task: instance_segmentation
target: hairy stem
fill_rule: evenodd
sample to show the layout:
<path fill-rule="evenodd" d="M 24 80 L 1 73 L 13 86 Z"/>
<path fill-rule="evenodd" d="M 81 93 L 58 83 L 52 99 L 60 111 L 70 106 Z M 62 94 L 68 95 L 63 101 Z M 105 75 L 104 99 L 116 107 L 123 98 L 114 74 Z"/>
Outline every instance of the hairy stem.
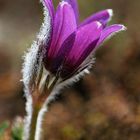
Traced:
<path fill-rule="evenodd" d="M 41 140 L 42 132 L 42 123 L 46 112 L 47 112 L 49 104 L 51 101 L 50 99 L 48 102 L 47 98 L 48 99 L 50 91 L 48 91 L 44 93 L 40 94 L 38 90 L 39 89 L 34 90 L 34 93 L 31 94 L 26 96 L 27 101 L 26 104 L 27 118 L 26 116 L 24 130 L 23 140 Z"/>
<path fill-rule="evenodd" d="M 43 129 L 43 124 L 42 124 L 44 120 L 45 114 L 48 110 L 48 104 L 47 106 L 44 102 L 44 105 L 39 112 L 37 120 L 36 127 L 35 140 L 41 140 L 43 137 L 43 131 L 42 133 Z"/>
<path fill-rule="evenodd" d="M 36 104 L 34 105 L 33 106 L 33 111 L 31 119 L 30 129 L 29 140 L 35 140 L 36 126 L 38 118 L 39 110 L 40 112 L 40 107 Z"/>

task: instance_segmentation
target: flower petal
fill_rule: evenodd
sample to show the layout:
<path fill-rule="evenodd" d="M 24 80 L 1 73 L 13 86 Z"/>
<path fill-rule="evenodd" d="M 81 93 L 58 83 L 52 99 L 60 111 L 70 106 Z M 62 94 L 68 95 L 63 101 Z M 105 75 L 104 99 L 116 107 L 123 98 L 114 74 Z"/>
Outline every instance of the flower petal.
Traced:
<path fill-rule="evenodd" d="M 65 60 L 73 45 L 75 40 L 76 32 L 77 31 L 74 32 L 65 40 L 60 49 L 58 52 L 57 56 L 53 59 L 53 61 L 51 65 L 53 66 L 51 66 L 51 70 L 54 74 L 55 73 L 60 70 L 63 64 L 63 63 Z"/>
<path fill-rule="evenodd" d="M 70 5 L 71 3 L 71 5 L 74 10 L 75 16 L 78 24 L 79 20 L 79 12 L 78 7 L 77 0 L 63 0 L 69 3 Z"/>
<path fill-rule="evenodd" d="M 42 0 L 43 5 L 46 6 L 47 6 L 48 9 L 50 14 L 51 18 L 54 19 L 54 16 L 55 12 L 52 0 Z"/>
<path fill-rule="evenodd" d="M 82 26 L 86 24 L 90 23 L 94 21 L 98 21 L 102 23 L 104 27 L 105 26 L 106 26 L 109 21 L 111 20 L 113 13 L 112 9 L 106 9 L 108 10 L 104 10 L 96 13 L 91 16 L 85 20 L 79 25 Z"/>
<path fill-rule="evenodd" d="M 106 40 L 115 34 L 121 31 L 126 30 L 126 27 L 123 25 L 119 24 L 115 24 L 110 26 L 109 26 L 104 29 L 101 34 L 101 36 L 97 44 L 97 46 L 99 46 Z"/>
<path fill-rule="evenodd" d="M 63 70 L 62 77 L 68 75 L 76 70 L 81 63 L 86 59 L 88 55 L 92 52 L 96 45 L 100 36 L 102 30 L 102 26 L 101 23 L 97 22 L 93 22 L 91 23 L 81 27 L 77 30 L 76 35 L 75 41 L 73 46 L 65 61 L 63 66 Z"/>
<path fill-rule="evenodd" d="M 48 57 L 54 57 L 52 58 L 56 57 L 56 56 L 58 52 L 61 47 L 61 46 L 65 40 L 71 33 L 75 31 L 77 27 L 76 22 L 76 21 L 73 9 L 68 3 L 63 1 L 63 2 L 60 3 L 57 9 L 54 22 L 53 33 L 52 38 L 51 45 L 48 51 Z"/>

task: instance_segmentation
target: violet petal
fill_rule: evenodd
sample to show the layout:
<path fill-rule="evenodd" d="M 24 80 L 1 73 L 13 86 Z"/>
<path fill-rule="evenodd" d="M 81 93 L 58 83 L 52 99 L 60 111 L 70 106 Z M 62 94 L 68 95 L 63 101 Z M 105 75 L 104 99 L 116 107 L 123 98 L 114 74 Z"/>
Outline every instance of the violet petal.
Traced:
<path fill-rule="evenodd" d="M 61 47 L 61 46 L 65 40 L 70 34 L 76 30 L 77 26 L 75 17 L 73 9 L 70 4 L 67 4 L 69 3 L 63 1 L 63 2 L 60 3 L 57 9 L 55 17 L 54 22 L 53 32 L 52 39 L 50 47 L 48 51 L 48 57 L 54 57 L 52 58 L 56 57 L 56 56 L 58 52 Z"/>
<path fill-rule="evenodd" d="M 63 67 L 64 67 L 63 70 L 65 71 L 64 74 L 65 75 L 69 73 L 70 72 L 74 71 L 86 58 L 93 50 L 95 47 L 98 41 L 98 40 L 100 37 L 102 29 L 102 27 L 101 23 L 97 22 L 93 22 L 91 23 L 86 25 L 79 28 L 76 33 L 76 36 L 74 44 L 70 52 L 67 57 Z"/>
<path fill-rule="evenodd" d="M 51 71 L 55 73 L 61 69 L 61 67 L 63 64 L 63 63 L 65 60 L 73 45 L 75 40 L 76 32 L 73 32 L 64 42 L 61 47 L 60 50 L 59 50 L 57 55 L 54 59 L 52 63 L 51 70 Z"/>
<path fill-rule="evenodd" d="M 108 10 L 104 10 L 96 13 L 92 15 L 81 23 L 80 26 L 84 26 L 82 25 L 88 24 L 94 21 L 98 21 L 102 23 L 104 27 L 105 26 L 106 26 L 109 21 L 111 20 L 113 13 L 112 9 L 106 9 Z"/>
<path fill-rule="evenodd" d="M 101 34 L 101 36 L 97 44 L 97 48 L 99 46 L 106 40 L 115 34 L 126 29 L 127 28 L 123 25 L 119 24 L 116 24 L 109 26 L 104 29 Z"/>
<path fill-rule="evenodd" d="M 71 3 L 71 5 L 74 10 L 75 16 L 77 21 L 77 25 L 79 21 L 79 12 L 78 7 L 77 0 L 63 0 L 69 3 L 70 5 Z"/>

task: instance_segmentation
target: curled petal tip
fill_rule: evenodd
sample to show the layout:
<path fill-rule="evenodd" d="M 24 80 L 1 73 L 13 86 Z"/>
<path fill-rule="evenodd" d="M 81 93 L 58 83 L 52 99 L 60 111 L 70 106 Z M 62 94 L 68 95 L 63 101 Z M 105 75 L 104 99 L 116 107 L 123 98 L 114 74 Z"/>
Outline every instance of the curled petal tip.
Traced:
<path fill-rule="evenodd" d="M 101 35 L 99 42 L 98 42 L 97 46 L 100 46 L 103 42 L 107 40 L 114 35 L 119 32 L 122 31 L 126 30 L 126 27 L 123 25 L 119 24 L 115 24 L 110 26 L 109 26 L 104 29 Z"/>
<path fill-rule="evenodd" d="M 122 31 L 128 30 L 127 29 L 127 27 L 123 25 L 120 25 Z"/>
<path fill-rule="evenodd" d="M 116 28 L 117 30 L 115 31 L 117 34 L 118 32 L 127 30 L 127 27 L 121 24 L 116 24 L 116 25 L 114 25 L 114 28 L 116 26 Z M 113 28 L 113 25 L 112 25 Z M 118 28 L 118 29 L 117 28 Z"/>
<path fill-rule="evenodd" d="M 110 16 L 109 21 L 112 19 L 113 14 L 113 10 L 112 9 L 108 9 L 107 11 L 109 14 L 109 18 Z"/>
<path fill-rule="evenodd" d="M 107 10 L 103 10 L 92 15 L 81 23 L 80 26 L 82 26 L 86 24 L 88 24 L 94 21 L 98 21 L 102 23 L 103 26 L 104 24 L 104 29 L 106 27 L 108 23 L 112 18 L 113 14 L 113 10 L 111 9 L 105 9 Z"/>

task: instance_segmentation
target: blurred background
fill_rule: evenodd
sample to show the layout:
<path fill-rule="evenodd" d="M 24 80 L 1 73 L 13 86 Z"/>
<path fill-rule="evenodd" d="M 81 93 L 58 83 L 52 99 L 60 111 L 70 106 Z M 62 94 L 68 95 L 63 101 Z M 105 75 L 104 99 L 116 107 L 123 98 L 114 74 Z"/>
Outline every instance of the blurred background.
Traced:
<path fill-rule="evenodd" d="M 108 8 L 112 8 L 114 11 L 114 16 L 111 23 L 121 23 L 127 26 L 127 31 L 118 34 L 110 40 L 105 43 L 96 53 L 96 62 L 93 67 L 91 74 L 86 76 L 77 83 L 70 87 L 62 91 L 62 95 L 58 97 L 56 102 L 52 106 L 46 118 L 44 125 L 46 125 L 46 139 L 53 140 L 140 140 L 140 61 L 140 18 L 139 14 L 140 4 L 139 0 L 132 1 L 130 0 L 79 0 L 79 2 L 81 21 L 94 12 Z M 38 0 L 0 0 L 0 140 L 11 140 L 12 126 L 16 119 L 21 123 L 25 112 L 25 100 L 23 96 L 23 86 L 20 81 L 21 77 L 21 69 L 23 60 L 22 57 L 25 51 L 30 47 L 33 40 L 34 40 L 43 20 L 42 7 Z M 5 130 L 2 139 L 1 134 L 5 127 Z M 19 140 L 17 137 L 15 140 Z"/>

